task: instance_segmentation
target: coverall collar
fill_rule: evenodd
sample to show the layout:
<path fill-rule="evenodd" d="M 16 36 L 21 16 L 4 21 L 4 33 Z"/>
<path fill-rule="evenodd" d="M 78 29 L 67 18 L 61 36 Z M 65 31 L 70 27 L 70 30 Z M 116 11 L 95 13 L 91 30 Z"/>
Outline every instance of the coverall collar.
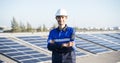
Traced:
<path fill-rule="evenodd" d="M 66 31 L 67 27 L 68 27 L 66 23 L 65 26 L 62 30 L 58 27 L 57 29 L 60 31 L 63 31 L 61 30 Z"/>

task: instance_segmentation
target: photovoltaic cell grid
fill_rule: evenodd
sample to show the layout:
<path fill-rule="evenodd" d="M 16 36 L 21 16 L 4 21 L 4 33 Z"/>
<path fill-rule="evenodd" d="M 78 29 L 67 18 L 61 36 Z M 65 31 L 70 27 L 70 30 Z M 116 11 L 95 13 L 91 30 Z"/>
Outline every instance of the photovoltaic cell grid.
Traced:
<path fill-rule="evenodd" d="M 43 38 L 39 36 L 25 36 L 27 37 L 22 36 L 20 37 L 16 37 L 30 43 L 35 45 L 44 49 L 47 49 L 47 39 L 45 38 Z"/>
<path fill-rule="evenodd" d="M 25 46 L 21 45 L 20 44 L 6 38 L 2 37 L 0 37 L 0 53 L 1 53 L 13 59 L 19 61 L 17 62 L 26 63 L 35 63 L 44 61 L 51 60 L 51 59 L 52 58 L 47 55 L 36 51 L 32 49 Z"/>
<path fill-rule="evenodd" d="M 103 38 L 111 41 L 116 43 L 120 44 L 120 39 L 113 38 L 113 37 L 102 34 L 94 34 L 95 36 Z"/>
<path fill-rule="evenodd" d="M 102 39 L 96 38 L 96 37 L 85 34 L 82 34 L 77 36 L 79 37 L 86 40 L 96 44 L 99 45 L 100 45 L 107 48 L 117 51 L 120 50 L 120 45 L 109 42 Z M 98 36 L 95 34 L 91 34 L 96 36 Z M 103 35 L 101 34 L 100 34 L 99 35 Z M 104 38 L 106 39 L 105 36 Z M 104 36 L 102 36 L 102 37 L 103 37 Z"/>
<path fill-rule="evenodd" d="M 39 36 L 25 36 L 27 37 L 20 36 L 22 37 L 18 37 L 18 38 L 30 43 L 42 48 L 47 50 L 47 39 L 45 38 L 43 38 Z M 76 49 L 76 55 L 78 56 L 82 56 L 87 54 L 81 52 L 77 50 Z"/>
<path fill-rule="evenodd" d="M 120 40 L 120 35 L 118 34 L 113 33 L 109 34 L 105 34 L 103 35 L 111 36 L 112 37 Z"/>
<path fill-rule="evenodd" d="M 107 49 L 93 43 L 91 43 L 87 41 L 80 39 L 78 39 L 74 42 L 76 42 L 76 47 L 84 50 L 94 54 L 105 52 L 110 51 L 108 50 Z"/>

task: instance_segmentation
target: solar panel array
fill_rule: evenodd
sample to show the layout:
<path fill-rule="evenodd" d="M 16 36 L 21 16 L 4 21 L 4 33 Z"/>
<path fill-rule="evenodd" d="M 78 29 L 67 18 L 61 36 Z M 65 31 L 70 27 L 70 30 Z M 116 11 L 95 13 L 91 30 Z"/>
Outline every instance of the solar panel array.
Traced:
<path fill-rule="evenodd" d="M 81 34 L 83 35 L 79 35 L 77 36 L 92 43 L 105 47 L 110 49 L 118 51 L 116 50 L 120 50 L 120 45 L 106 41 L 102 39 L 100 39 L 97 37 L 92 36 L 85 34 Z M 106 39 L 108 38 L 104 37 L 103 36 L 102 34 L 101 34 L 98 35 L 101 36 Z M 99 34 L 94 34 L 92 35 L 99 36 L 97 35 Z"/>
<path fill-rule="evenodd" d="M 120 36 L 118 34 L 112 33 L 110 34 L 105 34 L 105 35 L 113 37 L 113 38 L 120 39 Z"/>
<path fill-rule="evenodd" d="M 113 42 L 120 44 L 120 39 L 116 39 L 120 37 L 119 35 L 111 34 L 94 34 L 95 36 L 104 38 Z M 115 38 L 112 36 L 110 35 L 113 35 L 117 37 Z"/>
<path fill-rule="evenodd" d="M 47 55 L 43 53 L 41 53 L 32 49 L 22 45 L 13 41 L 9 39 L 5 38 L 1 37 L 3 38 L 0 38 L 0 53 L 4 54 L 4 55 L 13 59 L 17 61 L 17 62 L 24 63 L 34 63 L 39 62 L 46 61 L 51 59 L 52 58 Z"/>
<path fill-rule="evenodd" d="M 88 53 L 84 53 L 87 52 L 88 52 L 92 54 L 104 53 L 105 51 L 105 53 L 113 51 L 120 51 L 120 33 L 111 33 L 107 34 L 77 34 L 76 37 L 75 41 L 76 45 L 75 44 L 76 48 L 76 54 L 78 58 L 79 56 L 82 57 L 86 55 L 90 55 Z M 24 46 L 16 42 L 4 37 L 0 37 L 0 53 L 1 53 L 10 58 L 11 58 L 16 61 L 22 63 L 35 63 L 40 62 L 47 61 L 51 60 L 51 56 L 49 54 L 49 56 L 45 53 L 39 52 L 30 48 L 26 46 Z M 41 48 L 44 50 L 48 51 L 47 48 L 47 38 L 44 38 L 40 36 L 17 36 L 17 38 L 23 40 L 25 42 Z M 83 50 L 82 52 L 80 51 Z M 85 52 L 83 52 L 84 50 Z"/>
<path fill-rule="evenodd" d="M 23 36 L 19 37 L 18 38 L 30 43 L 42 48 L 47 50 L 47 39 L 39 36 L 30 36 L 22 37 Z M 76 55 L 79 56 L 86 55 L 86 54 L 81 52 L 77 50 L 76 51 Z"/>
<path fill-rule="evenodd" d="M 100 46 L 101 45 L 97 45 L 93 43 L 91 43 L 87 41 L 80 39 L 75 42 L 77 43 L 76 46 L 77 47 L 84 50 L 92 53 L 95 54 L 103 52 L 105 52 L 109 51 L 109 50 L 105 48 Z"/>

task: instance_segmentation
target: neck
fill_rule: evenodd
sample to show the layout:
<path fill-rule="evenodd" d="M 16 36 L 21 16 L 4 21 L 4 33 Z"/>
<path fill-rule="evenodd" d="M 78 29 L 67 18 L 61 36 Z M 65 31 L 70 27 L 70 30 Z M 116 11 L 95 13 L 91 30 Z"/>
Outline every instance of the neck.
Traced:
<path fill-rule="evenodd" d="M 65 23 L 64 25 L 59 25 L 59 28 L 62 29 L 65 27 Z"/>

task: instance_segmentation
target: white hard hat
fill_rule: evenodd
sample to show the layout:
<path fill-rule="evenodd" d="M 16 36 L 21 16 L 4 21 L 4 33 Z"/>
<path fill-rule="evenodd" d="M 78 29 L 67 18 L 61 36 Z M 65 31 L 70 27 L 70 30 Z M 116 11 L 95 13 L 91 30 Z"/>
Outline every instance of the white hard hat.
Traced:
<path fill-rule="evenodd" d="M 58 10 L 55 15 L 56 16 L 68 16 L 67 11 L 64 9 L 58 9 Z"/>

